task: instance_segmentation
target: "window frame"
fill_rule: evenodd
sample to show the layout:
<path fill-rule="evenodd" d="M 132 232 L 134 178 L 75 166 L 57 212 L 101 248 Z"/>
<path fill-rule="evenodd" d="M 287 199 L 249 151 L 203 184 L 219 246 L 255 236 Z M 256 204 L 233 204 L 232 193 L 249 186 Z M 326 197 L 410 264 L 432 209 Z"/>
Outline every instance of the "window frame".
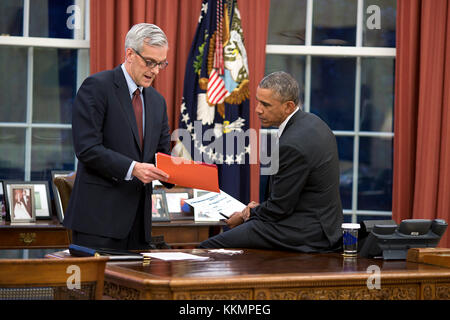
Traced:
<path fill-rule="evenodd" d="M 84 22 L 79 29 L 74 30 L 74 39 L 53 38 L 43 37 L 29 37 L 30 13 L 30 0 L 24 0 L 23 13 L 23 36 L 0 36 L 0 46 L 23 47 L 28 48 L 27 57 L 26 120 L 25 122 L 0 122 L 0 128 L 25 128 L 25 156 L 24 181 L 31 181 L 32 129 L 72 129 L 72 124 L 44 123 L 33 123 L 33 86 L 34 52 L 35 48 L 74 49 L 78 50 L 77 60 L 77 76 L 76 91 L 80 87 L 83 80 L 89 75 L 90 71 L 89 50 L 90 52 L 90 0 L 74 0 L 74 5 L 80 6 L 80 14 Z M 77 159 L 74 154 L 74 166 L 76 169 L 77 163 Z"/>
<path fill-rule="evenodd" d="M 311 75 L 311 63 L 312 57 L 324 56 L 329 57 L 356 57 L 355 88 L 354 111 L 354 130 L 332 130 L 336 137 L 353 137 L 354 141 L 353 148 L 353 157 L 352 202 L 351 209 L 343 209 L 344 215 L 350 215 L 352 223 L 356 223 L 358 216 L 367 216 L 392 217 L 392 211 L 369 210 L 358 210 L 358 189 L 359 159 L 360 137 L 389 138 L 394 139 L 394 132 L 364 131 L 360 131 L 360 120 L 361 66 L 361 59 L 369 57 L 384 58 L 396 58 L 396 48 L 386 47 L 371 47 L 363 46 L 364 0 L 357 0 L 356 43 L 354 47 L 346 46 L 322 46 L 312 45 L 313 10 L 314 0 L 307 0 L 306 9 L 305 45 L 282 45 L 266 44 L 266 55 L 280 55 L 305 56 L 305 81 L 303 110 L 310 113 Z M 261 134 L 276 134 L 277 130 L 261 128 Z"/>

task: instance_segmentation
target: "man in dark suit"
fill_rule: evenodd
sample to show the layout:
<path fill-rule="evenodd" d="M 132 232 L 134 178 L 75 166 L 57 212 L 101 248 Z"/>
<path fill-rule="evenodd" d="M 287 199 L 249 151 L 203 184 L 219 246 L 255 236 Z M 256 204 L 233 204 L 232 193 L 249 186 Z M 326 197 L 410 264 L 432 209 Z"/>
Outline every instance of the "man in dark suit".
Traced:
<path fill-rule="evenodd" d="M 339 161 L 335 136 L 326 124 L 318 117 L 310 113 L 303 112 L 300 107 L 298 82 L 286 72 L 275 72 L 265 77 L 260 83 L 256 92 L 257 105 L 255 109 L 263 127 L 278 126 L 278 146 L 271 146 L 279 150 L 279 159 L 273 159 L 278 166 L 278 170 L 269 177 L 269 190 L 267 200 L 260 204 L 252 202 L 241 212 L 236 212 L 226 221 L 231 230 L 224 232 L 201 243 L 200 248 L 257 248 L 293 250 L 303 252 L 326 252 L 333 251 L 340 247 L 342 232 L 341 227 L 343 215 L 339 191 Z"/>
<path fill-rule="evenodd" d="M 72 230 L 73 243 L 83 246 L 124 250 L 137 249 L 147 249 L 151 247 L 151 206 L 152 180 L 167 181 L 168 175 L 154 166 L 156 152 L 169 153 L 170 143 L 169 129 L 165 99 L 150 86 L 159 71 L 167 66 L 168 41 L 163 31 L 155 25 L 145 23 L 132 26 L 125 39 L 125 62 L 114 69 L 94 74 L 85 80 L 78 91 L 73 108 L 72 129 L 75 152 L 79 161 L 74 185 L 64 223 L 66 227 Z"/>

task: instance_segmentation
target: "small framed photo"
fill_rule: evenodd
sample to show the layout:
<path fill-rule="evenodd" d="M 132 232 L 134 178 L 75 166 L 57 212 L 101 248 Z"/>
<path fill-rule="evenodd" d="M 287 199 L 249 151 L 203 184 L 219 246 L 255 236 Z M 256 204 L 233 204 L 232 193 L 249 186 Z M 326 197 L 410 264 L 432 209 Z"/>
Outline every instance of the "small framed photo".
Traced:
<path fill-rule="evenodd" d="M 175 186 L 169 189 L 162 186 L 155 186 L 155 190 L 163 190 L 165 191 L 168 207 L 168 209 L 171 220 L 194 220 L 194 212 L 192 207 L 188 204 L 183 201 L 189 199 L 193 197 L 193 189 L 183 187 Z"/>
<path fill-rule="evenodd" d="M 62 202 L 61 196 L 57 187 L 54 182 L 56 177 L 67 176 L 73 173 L 75 171 L 51 171 L 52 179 L 52 190 L 55 204 L 56 212 L 59 221 L 62 223 L 64 219 L 64 210 Z"/>
<path fill-rule="evenodd" d="M 170 219 L 167 202 L 166 195 L 165 191 L 161 189 L 156 189 L 158 190 L 153 190 L 152 199 L 152 221 L 170 221 Z"/>
<path fill-rule="evenodd" d="M 9 187 L 17 184 L 33 186 L 33 198 L 35 210 L 35 218 L 39 220 L 51 219 L 52 214 L 48 181 L 23 181 L 19 182 L 13 181 L 5 181 L 6 189 L 9 194 Z M 12 211 L 12 206 L 10 206 L 10 215 Z M 10 204 L 13 202 L 9 202 Z"/>
<path fill-rule="evenodd" d="M 7 213 L 6 206 L 6 197 L 4 191 L 3 185 L 3 181 L 0 181 L 0 221 L 2 220 L 6 220 L 6 211 Z"/>
<path fill-rule="evenodd" d="M 199 189 L 194 189 L 193 192 L 193 198 L 196 198 L 210 193 L 210 191 L 207 191 Z"/>
<path fill-rule="evenodd" d="M 11 223 L 26 223 L 35 222 L 36 218 L 35 213 L 34 184 L 25 184 L 26 182 L 19 183 L 5 182 L 6 191 L 7 207 L 9 207 L 9 211 L 10 219 Z"/>

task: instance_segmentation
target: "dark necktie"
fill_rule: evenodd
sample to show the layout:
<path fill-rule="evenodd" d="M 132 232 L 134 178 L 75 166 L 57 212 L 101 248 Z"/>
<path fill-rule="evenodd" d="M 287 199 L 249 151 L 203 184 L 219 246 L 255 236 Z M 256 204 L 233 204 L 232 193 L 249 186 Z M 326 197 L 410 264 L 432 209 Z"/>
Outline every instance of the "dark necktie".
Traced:
<path fill-rule="evenodd" d="M 142 114 L 143 116 L 143 110 L 142 101 L 140 97 L 140 93 L 141 93 L 139 89 L 135 89 L 137 90 L 133 93 L 132 104 L 136 119 L 139 134 L 140 144 L 141 149 L 142 149 L 143 143 L 143 119 Z"/>

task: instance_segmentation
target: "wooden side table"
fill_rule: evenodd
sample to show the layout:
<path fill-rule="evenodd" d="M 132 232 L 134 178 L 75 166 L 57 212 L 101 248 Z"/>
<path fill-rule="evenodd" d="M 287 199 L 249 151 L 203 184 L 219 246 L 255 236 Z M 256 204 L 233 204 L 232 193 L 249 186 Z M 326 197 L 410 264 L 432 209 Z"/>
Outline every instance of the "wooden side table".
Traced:
<path fill-rule="evenodd" d="M 70 243 L 70 235 L 68 230 L 55 218 L 51 220 L 40 220 L 34 223 L 20 224 L 12 224 L 6 221 L 0 221 L 0 249 L 35 249 L 58 248 L 67 248 Z"/>

